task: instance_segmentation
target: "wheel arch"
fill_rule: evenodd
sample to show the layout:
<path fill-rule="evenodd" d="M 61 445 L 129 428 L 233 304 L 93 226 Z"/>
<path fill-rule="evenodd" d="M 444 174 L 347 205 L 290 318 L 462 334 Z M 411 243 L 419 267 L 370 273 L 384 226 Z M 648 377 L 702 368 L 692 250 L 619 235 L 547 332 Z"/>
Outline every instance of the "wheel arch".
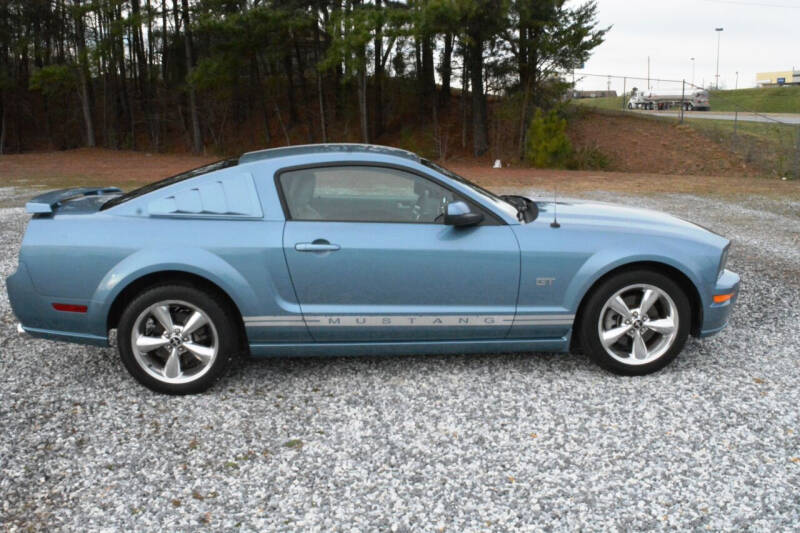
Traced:
<path fill-rule="evenodd" d="M 143 279 L 154 284 L 165 279 L 174 281 L 181 279 L 188 280 L 193 279 L 218 292 L 225 295 L 225 302 L 233 302 L 233 308 L 240 316 L 246 316 L 258 309 L 259 300 L 254 289 L 241 272 L 221 257 L 202 249 L 192 248 L 173 249 L 142 249 L 128 256 L 108 271 L 100 282 L 91 299 L 93 304 L 89 306 L 89 321 L 94 334 L 106 336 L 109 330 L 110 317 L 118 318 L 118 315 L 110 313 L 112 306 L 118 307 L 118 298 L 122 292 L 131 293 L 129 287 L 140 287 Z"/>
<path fill-rule="evenodd" d="M 210 279 L 191 272 L 176 270 L 162 270 L 145 274 L 129 282 L 116 296 L 110 306 L 106 319 L 106 331 L 117 328 L 121 316 L 128 304 L 138 295 L 149 288 L 166 285 L 189 285 L 213 295 L 230 310 L 240 337 L 240 346 L 247 347 L 247 341 L 246 332 L 241 311 L 232 297 L 221 287 Z"/>
<path fill-rule="evenodd" d="M 585 292 L 579 303 L 575 316 L 574 329 L 579 328 L 583 318 L 583 314 L 586 304 L 596 289 L 604 282 L 610 278 L 625 272 L 636 270 L 649 270 L 666 276 L 679 285 L 689 300 L 691 312 L 691 326 L 690 333 L 694 336 L 698 335 L 703 321 L 702 310 L 702 301 L 698 290 L 694 282 L 681 270 L 671 265 L 656 261 L 636 261 L 617 266 L 597 278 Z M 578 335 L 572 335 L 572 346 L 578 343 Z"/>

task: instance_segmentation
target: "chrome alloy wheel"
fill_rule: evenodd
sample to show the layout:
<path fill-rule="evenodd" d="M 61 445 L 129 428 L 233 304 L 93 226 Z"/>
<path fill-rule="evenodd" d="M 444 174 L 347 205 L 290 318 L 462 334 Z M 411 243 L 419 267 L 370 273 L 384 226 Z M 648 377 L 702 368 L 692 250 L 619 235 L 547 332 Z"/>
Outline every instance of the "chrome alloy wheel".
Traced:
<path fill-rule="evenodd" d="M 219 338 L 216 328 L 207 314 L 196 306 L 183 301 L 170 300 L 156 303 L 143 311 L 136 319 L 131 335 L 131 346 L 136 361 L 149 375 L 162 382 L 173 384 L 187 383 L 198 379 L 208 372 L 218 355 L 219 349 Z"/>
<path fill-rule="evenodd" d="M 616 360 L 627 365 L 644 365 L 654 361 L 664 355 L 674 343 L 678 332 L 678 310 L 672 298 L 663 290 L 655 286 L 646 284 L 634 284 L 619 290 L 608 299 L 600 312 L 598 324 L 598 332 L 601 343 L 609 355 Z"/>

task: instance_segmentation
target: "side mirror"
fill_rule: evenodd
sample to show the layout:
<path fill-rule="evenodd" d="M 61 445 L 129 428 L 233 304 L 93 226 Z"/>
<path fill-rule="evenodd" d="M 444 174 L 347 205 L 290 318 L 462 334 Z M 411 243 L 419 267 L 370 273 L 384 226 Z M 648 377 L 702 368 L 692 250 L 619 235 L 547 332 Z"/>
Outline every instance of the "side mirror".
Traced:
<path fill-rule="evenodd" d="M 447 204 L 444 219 L 444 224 L 459 227 L 476 225 L 483 221 L 484 217 L 482 213 L 471 211 L 468 205 L 462 201 L 458 201 Z"/>

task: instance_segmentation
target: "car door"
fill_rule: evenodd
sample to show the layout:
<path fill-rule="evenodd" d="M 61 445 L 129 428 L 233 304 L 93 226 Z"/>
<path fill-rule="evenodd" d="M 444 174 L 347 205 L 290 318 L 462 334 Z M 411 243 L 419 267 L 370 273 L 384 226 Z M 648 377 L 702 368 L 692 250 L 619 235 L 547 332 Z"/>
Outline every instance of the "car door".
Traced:
<path fill-rule="evenodd" d="M 443 224 L 443 213 L 447 203 L 466 199 L 429 177 L 404 169 L 385 166 L 350 164 L 294 169 L 279 173 L 276 182 L 287 215 L 283 239 L 286 260 L 305 322 L 315 341 L 338 342 L 490 339 L 505 338 L 513 321 L 520 275 L 519 248 L 511 228 L 487 211 L 481 225 L 460 228 Z M 473 209 L 482 209 L 470 202 Z"/>

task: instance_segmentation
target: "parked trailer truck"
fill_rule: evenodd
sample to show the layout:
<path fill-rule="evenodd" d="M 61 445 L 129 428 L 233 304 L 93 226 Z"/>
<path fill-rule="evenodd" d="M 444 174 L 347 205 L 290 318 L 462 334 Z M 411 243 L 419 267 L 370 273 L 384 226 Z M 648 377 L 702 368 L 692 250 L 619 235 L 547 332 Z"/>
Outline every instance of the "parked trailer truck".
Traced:
<path fill-rule="evenodd" d="M 634 87 L 627 105 L 628 109 L 664 110 L 683 107 L 686 111 L 697 110 L 710 110 L 709 97 L 707 90 L 696 90 L 683 94 L 657 94 L 652 92 L 646 93 L 638 90 Z"/>

